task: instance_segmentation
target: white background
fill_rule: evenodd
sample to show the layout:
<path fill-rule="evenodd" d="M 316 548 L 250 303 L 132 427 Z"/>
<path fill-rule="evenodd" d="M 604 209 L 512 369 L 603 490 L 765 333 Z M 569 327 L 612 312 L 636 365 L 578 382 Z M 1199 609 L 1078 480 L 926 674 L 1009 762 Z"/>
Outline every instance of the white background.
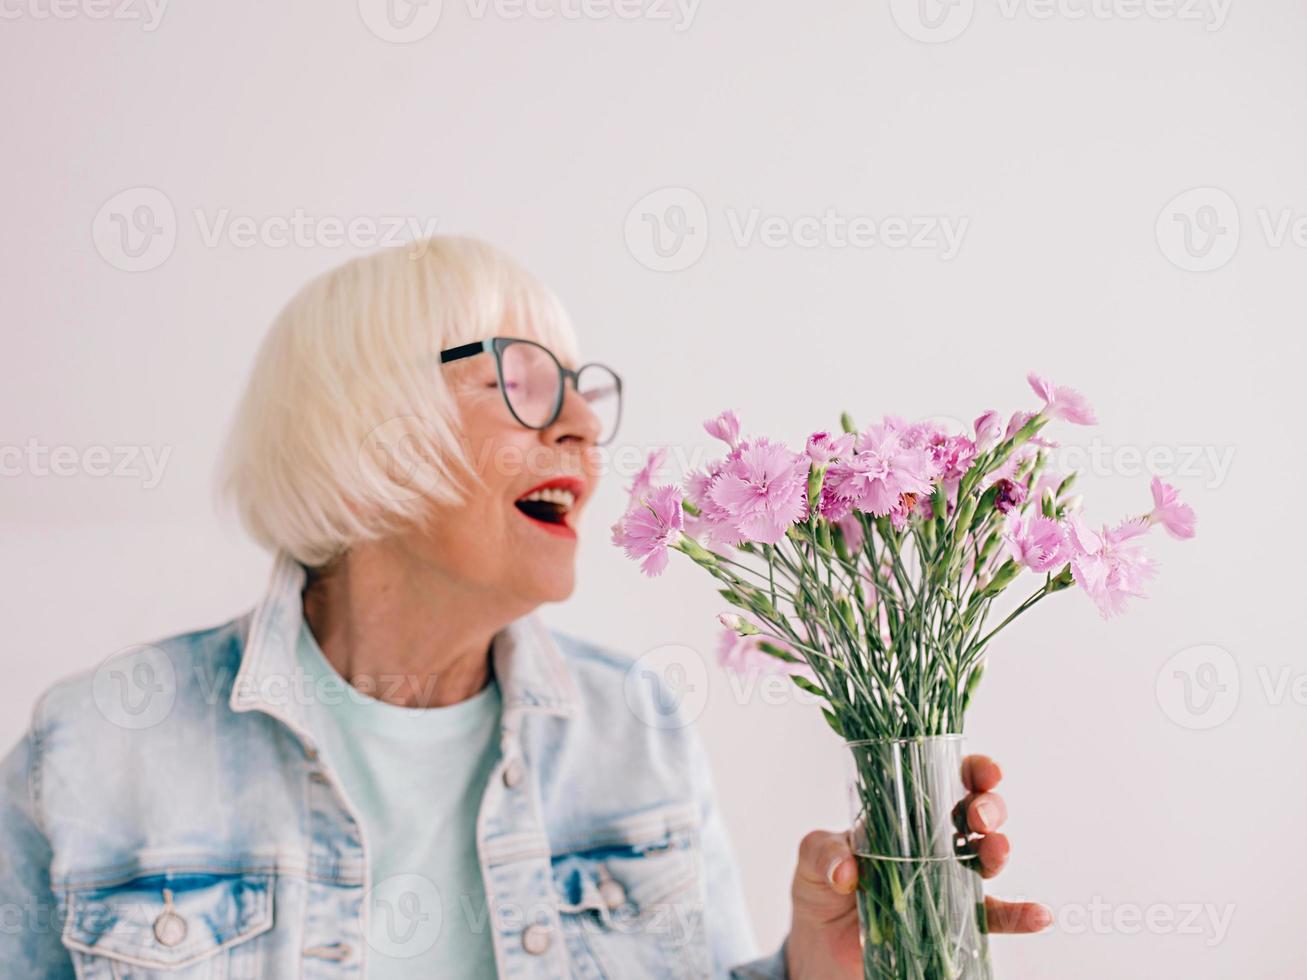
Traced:
<path fill-rule="evenodd" d="M 810 4 L 705 0 L 693 9 L 626 3 L 635 19 L 596 16 L 612 5 L 540 0 L 532 10 L 447 0 L 434 26 L 427 6 L 395 40 L 380 6 L 342 2 L 176 4 L 156 23 L 94 16 L 145 12 L 122 0 L 49 18 L 49 0 L 5 0 L 0 28 L 3 223 L 0 227 L 0 445 L 139 447 L 169 453 L 162 478 L 48 474 L 9 453 L 0 488 L 0 581 L 5 631 L 0 736 L 11 743 L 45 685 L 130 643 L 222 621 L 250 606 L 264 586 L 269 561 L 214 512 L 209 489 L 215 452 L 263 330 L 301 281 L 365 248 L 322 238 L 280 248 L 267 232 L 205 240 L 210 224 L 238 219 L 400 217 L 494 240 L 550 281 L 574 314 L 588 355 L 618 365 L 629 385 L 623 445 L 708 451 L 699 421 L 729 405 L 751 430 L 797 440 L 849 409 L 864 423 L 882 412 L 970 419 L 986 408 L 1033 407 L 1023 375 L 1033 368 L 1087 393 L 1102 419 L 1096 430 L 1058 430 L 1068 446 L 1102 450 L 1082 484 L 1091 518 L 1107 521 L 1147 509 L 1148 458 L 1200 511 L 1195 542 L 1151 541 L 1163 566 L 1151 598 L 1107 624 L 1077 592 L 1060 595 L 1011 628 L 996 647 L 969 728 L 970 744 L 1003 762 L 1014 856 L 994 893 L 1044 899 L 1059 916 L 1046 936 L 992 942 L 1001 978 L 1287 978 L 1301 975 L 1303 733 L 1300 591 L 1302 452 L 1290 421 L 1302 418 L 1304 236 L 1291 223 L 1307 213 L 1306 8 L 1294 0 L 1099 0 Z M 843 822 L 841 750 L 813 709 L 735 687 L 714 663 L 716 595 L 686 566 L 648 583 L 606 541 L 623 499 L 619 475 L 609 479 L 583 530 L 581 588 L 551 622 L 636 655 L 668 643 L 690 646 L 708 667 L 700 727 L 711 751 L 761 942 L 773 947 L 785 931 L 794 851 L 804 830 Z M 966 228 L 957 254 L 895 242 L 893 217 Z M 153 200 L 156 235 L 136 260 L 122 250 L 118 220 Z M 890 238 L 861 248 L 811 222 L 830 211 L 838 221 L 869 219 Z M 798 231 L 804 243 L 740 233 L 753 217 Z"/>

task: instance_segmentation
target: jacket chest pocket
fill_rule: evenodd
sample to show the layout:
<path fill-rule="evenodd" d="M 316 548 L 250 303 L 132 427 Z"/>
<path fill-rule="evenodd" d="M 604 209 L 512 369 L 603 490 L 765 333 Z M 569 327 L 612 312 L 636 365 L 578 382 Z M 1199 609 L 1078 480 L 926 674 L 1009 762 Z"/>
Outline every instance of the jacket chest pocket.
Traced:
<path fill-rule="evenodd" d="M 70 951 L 80 980 L 254 980 L 262 975 L 261 944 L 256 938 L 273 926 L 271 875 L 223 875 L 187 873 L 144 876 L 114 887 L 70 892 L 62 941 Z"/>
<path fill-rule="evenodd" d="M 591 840 L 551 858 L 562 928 L 575 977 L 591 980 L 636 980 L 640 978 L 701 978 L 711 975 L 710 955 L 703 928 L 703 891 L 696 816 L 691 807 L 673 807 L 625 817 L 594 831 Z"/>

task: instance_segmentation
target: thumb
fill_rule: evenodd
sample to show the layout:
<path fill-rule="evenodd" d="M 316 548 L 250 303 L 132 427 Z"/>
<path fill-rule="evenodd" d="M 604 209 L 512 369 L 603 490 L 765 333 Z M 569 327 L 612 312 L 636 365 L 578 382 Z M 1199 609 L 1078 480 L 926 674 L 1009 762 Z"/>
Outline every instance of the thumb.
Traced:
<path fill-rule="evenodd" d="M 844 914 L 855 905 L 853 896 L 857 883 L 857 866 L 846 834 L 823 831 L 812 831 L 802 839 L 792 886 L 792 898 L 795 915 L 819 921 L 828 921 Z"/>

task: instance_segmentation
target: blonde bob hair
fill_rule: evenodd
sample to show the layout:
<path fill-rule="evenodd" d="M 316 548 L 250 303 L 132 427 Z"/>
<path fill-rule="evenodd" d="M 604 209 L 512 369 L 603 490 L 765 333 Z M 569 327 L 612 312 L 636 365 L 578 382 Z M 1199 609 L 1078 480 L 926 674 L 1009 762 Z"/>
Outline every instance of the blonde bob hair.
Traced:
<path fill-rule="evenodd" d="M 256 541 L 272 551 L 284 551 L 311 568 L 327 564 L 358 541 L 372 539 L 427 519 L 429 502 L 457 503 L 467 491 L 474 472 L 462 442 L 457 407 L 442 376 L 438 354 L 444 348 L 501 334 L 530 338 L 549 346 L 565 364 L 577 362 L 576 340 L 569 320 L 556 296 L 501 251 L 476 239 L 440 236 L 354 259 L 309 282 L 286 305 L 263 340 L 220 459 L 217 490 Z M 412 461 L 421 465 L 421 481 L 413 481 Z M 394 462 L 398 454 L 408 461 L 400 473 Z"/>

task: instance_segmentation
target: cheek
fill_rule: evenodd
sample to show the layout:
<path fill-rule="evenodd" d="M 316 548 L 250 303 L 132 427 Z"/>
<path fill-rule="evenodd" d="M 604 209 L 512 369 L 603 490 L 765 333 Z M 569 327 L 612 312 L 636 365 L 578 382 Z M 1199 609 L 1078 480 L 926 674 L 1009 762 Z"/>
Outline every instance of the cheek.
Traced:
<path fill-rule="evenodd" d="M 520 490 L 526 489 L 523 479 L 533 460 L 533 451 L 538 456 L 540 448 L 539 441 L 530 430 L 516 428 L 506 431 L 502 430 L 473 442 L 471 448 L 471 463 L 481 482 L 480 493 L 502 502 L 510 503 Z"/>

